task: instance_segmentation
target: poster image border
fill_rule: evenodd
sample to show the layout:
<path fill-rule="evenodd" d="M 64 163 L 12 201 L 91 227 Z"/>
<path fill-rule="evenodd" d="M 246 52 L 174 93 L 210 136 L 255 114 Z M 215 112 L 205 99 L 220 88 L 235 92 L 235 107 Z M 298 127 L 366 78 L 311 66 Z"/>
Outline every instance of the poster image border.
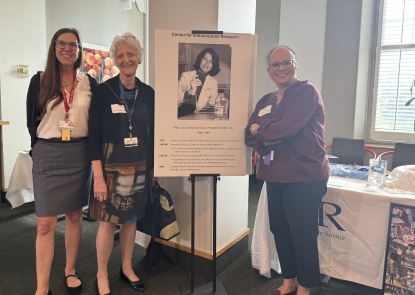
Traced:
<path fill-rule="evenodd" d="M 390 257 L 393 252 L 390 251 L 392 244 L 395 240 L 400 238 L 392 239 L 391 237 L 391 233 L 393 213 L 393 207 L 403 207 L 402 213 L 407 209 L 411 209 L 415 214 L 415 206 L 405 204 L 395 203 L 390 202 L 390 207 L 388 225 L 388 233 L 385 252 L 383 276 L 382 285 L 382 294 L 392 294 L 390 293 L 385 293 L 387 285 L 389 286 L 391 285 L 399 289 L 402 294 L 406 294 L 415 295 L 415 289 L 409 289 L 404 286 L 398 286 L 394 284 L 390 284 L 390 278 L 388 278 L 389 282 L 386 282 L 387 277 L 386 276 L 389 264 L 392 260 L 395 265 L 396 258 L 395 260 Z M 405 268 L 405 265 L 400 264 L 402 262 L 399 258 L 399 268 Z M 413 286 L 415 286 L 415 276 L 412 278 Z M 413 267 L 406 267 L 408 269 L 415 271 Z M 415 250 L 415 243 L 414 245 L 414 252 Z M 405 220 L 404 223 L 408 223 Z M 410 227 L 412 225 L 407 225 Z M 391 293 L 394 294 L 396 293 Z"/>

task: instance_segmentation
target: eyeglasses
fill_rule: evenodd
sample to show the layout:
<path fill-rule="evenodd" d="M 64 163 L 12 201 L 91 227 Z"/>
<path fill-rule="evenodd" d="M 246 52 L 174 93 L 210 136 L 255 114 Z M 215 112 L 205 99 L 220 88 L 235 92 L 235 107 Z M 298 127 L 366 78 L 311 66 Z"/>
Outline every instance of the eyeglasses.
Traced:
<path fill-rule="evenodd" d="M 66 45 L 68 45 L 71 50 L 79 49 L 78 48 L 79 46 L 77 42 L 68 42 L 68 43 L 64 41 L 58 40 L 55 41 L 56 46 L 60 49 L 65 49 Z"/>
<path fill-rule="evenodd" d="M 287 60 L 280 63 L 280 62 L 269 63 L 268 68 L 272 68 L 276 70 L 282 65 L 285 69 L 289 68 L 294 64 L 294 60 Z"/>
<path fill-rule="evenodd" d="M 135 36 L 128 35 L 124 36 L 119 36 L 127 40 L 130 39 L 135 39 Z"/>

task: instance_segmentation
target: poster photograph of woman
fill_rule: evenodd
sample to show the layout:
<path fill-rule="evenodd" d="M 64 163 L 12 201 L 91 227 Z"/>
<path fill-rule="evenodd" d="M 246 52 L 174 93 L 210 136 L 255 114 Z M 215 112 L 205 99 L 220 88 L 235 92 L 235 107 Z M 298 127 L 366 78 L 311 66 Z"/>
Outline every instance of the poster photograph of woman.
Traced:
<path fill-rule="evenodd" d="M 178 120 L 229 120 L 230 112 L 230 90 L 231 68 L 231 46 L 227 44 L 209 44 L 187 43 L 179 43 L 178 50 L 179 57 L 178 72 L 178 86 L 177 99 L 178 103 L 177 116 Z"/>
<path fill-rule="evenodd" d="M 383 286 L 383 291 L 385 295 L 415 295 L 415 235 L 414 231 L 415 225 L 415 207 L 399 204 L 391 204 L 388 240 L 387 244 Z"/>
<path fill-rule="evenodd" d="M 252 112 L 255 95 L 254 87 L 256 63 L 256 35 L 248 34 L 194 31 L 164 30 L 156 30 L 155 41 L 154 75 L 155 95 L 155 153 L 162 156 L 155 158 L 155 176 L 188 176 L 194 173 L 205 174 L 219 173 L 223 176 L 245 175 L 250 167 L 251 156 L 243 142 L 243 135 L 247 120 Z"/>

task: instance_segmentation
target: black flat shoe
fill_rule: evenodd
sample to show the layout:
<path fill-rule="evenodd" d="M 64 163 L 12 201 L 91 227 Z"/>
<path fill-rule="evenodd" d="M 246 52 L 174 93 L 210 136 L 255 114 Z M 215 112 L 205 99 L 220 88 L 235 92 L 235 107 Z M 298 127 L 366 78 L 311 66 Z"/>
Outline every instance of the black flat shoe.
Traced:
<path fill-rule="evenodd" d="M 120 272 L 120 278 L 126 282 L 130 287 L 137 291 L 144 291 L 145 289 L 144 283 L 140 280 L 136 281 L 132 281 L 125 275 L 123 271 L 122 267 L 121 265 Z"/>
<path fill-rule="evenodd" d="M 297 293 L 297 289 L 294 290 L 294 291 L 287 293 L 282 294 L 280 290 L 276 289 L 271 291 L 266 295 L 296 295 Z"/>
<path fill-rule="evenodd" d="M 97 277 L 95 282 L 96 290 L 96 295 L 112 295 L 110 291 L 110 293 L 103 294 L 100 294 L 98 284 L 98 280 Z"/>
<path fill-rule="evenodd" d="M 70 295 L 79 295 L 81 293 L 82 289 L 82 282 L 80 277 L 75 273 L 76 274 L 72 274 L 65 276 L 64 275 L 65 281 L 67 292 Z M 81 283 L 79 286 L 75 287 L 69 287 L 67 283 L 67 278 L 70 277 L 74 277 L 78 279 Z M 47 294 L 49 295 L 49 293 Z"/>

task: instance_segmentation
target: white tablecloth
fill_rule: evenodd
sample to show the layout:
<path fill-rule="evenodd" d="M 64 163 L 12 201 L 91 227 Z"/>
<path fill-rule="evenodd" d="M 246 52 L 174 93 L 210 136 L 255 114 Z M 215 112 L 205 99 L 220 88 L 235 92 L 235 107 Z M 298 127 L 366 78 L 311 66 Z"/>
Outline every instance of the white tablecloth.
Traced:
<path fill-rule="evenodd" d="M 263 186 L 258 204 L 251 246 L 251 253 L 253 267 L 259 270 L 260 274 L 270 278 L 271 276 L 270 270 L 273 269 L 281 274 L 281 270 L 278 258 L 273 234 L 270 232 L 270 228 L 268 216 L 268 203 L 267 199 L 265 181 Z"/>
<path fill-rule="evenodd" d="M 32 168 L 32 160 L 28 152 L 29 151 L 20 151 L 17 157 L 16 162 L 11 175 L 7 192 L 6 197 L 11 204 L 13 209 L 25 203 L 34 201 L 33 187 Z"/>
<path fill-rule="evenodd" d="M 348 181 L 341 187 L 329 185 L 327 193 L 324 197 L 320 214 L 323 218 L 319 222 L 320 234 L 318 238 L 320 265 L 321 273 L 336 278 L 346 280 L 381 289 L 382 285 L 387 238 L 390 206 L 391 202 L 415 206 L 415 196 L 404 194 L 389 194 L 378 188 L 366 187 L 366 182 L 354 180 L 340 179 L 332 176 L 331 181 L 336 180 L 340 184 Z M 265 183 L 259 200 L 252 241 L 252 264 L 254 268 L 259 269 L 261 274 L 269 277 L 271 268 L 280 272 L 273 236 L 269 230 Z"/>

